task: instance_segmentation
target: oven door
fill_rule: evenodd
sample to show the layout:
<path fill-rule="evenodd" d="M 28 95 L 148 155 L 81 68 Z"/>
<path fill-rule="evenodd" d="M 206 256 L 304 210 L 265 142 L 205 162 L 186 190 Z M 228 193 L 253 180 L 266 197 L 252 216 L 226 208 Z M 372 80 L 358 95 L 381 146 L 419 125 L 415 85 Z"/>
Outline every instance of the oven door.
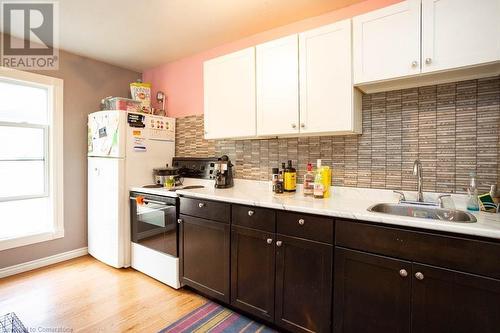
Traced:
<path fill-rule="evenodd" d="M 178 256 L 178 248 L 177 243 L 178 239 L 177 208 L 177 198 L 164 197 L 138 193 L 131 193 L 130 199 L 131 205 L 131 237 L 133 242 L 154 250 L 176 257 Z"/>

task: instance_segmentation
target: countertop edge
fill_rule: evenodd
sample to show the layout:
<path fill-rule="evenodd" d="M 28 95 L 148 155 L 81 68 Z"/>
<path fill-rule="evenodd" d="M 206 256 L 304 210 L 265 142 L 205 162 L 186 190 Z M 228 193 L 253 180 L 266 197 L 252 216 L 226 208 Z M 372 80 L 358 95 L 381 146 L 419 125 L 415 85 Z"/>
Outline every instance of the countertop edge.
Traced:
<path fill-rule="evenodd" d="M 500 240 L 500 230 L 484 229 L 484 230 L 473 228 L 475 224 L 467 223 L 438 222 L 419 218 L 408 218 L 372 212 L 355 212 L 327 209 L 320 209 L 309 207 L 294 205 L 289 205 L 285 203 L 278 203 L 262 202 L 249 199 L 233 198 L 211 194 L 198 193 L 190 190 L 178 190 L 176 193 L 180 196 L 238 204 L 266 208 L 310 214 L 355 220 L 378 223 L 395 226 L 409 227 L 429 231 L 436 231 L 452 233 L 459 235 L 482 237 L 496 240 Z"/>

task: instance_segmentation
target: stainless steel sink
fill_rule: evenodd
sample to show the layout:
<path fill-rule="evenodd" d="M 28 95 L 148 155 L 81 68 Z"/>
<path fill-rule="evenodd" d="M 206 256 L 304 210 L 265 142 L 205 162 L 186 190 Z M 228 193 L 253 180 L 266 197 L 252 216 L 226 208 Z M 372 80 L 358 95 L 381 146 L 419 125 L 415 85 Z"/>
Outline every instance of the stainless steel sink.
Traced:
<path fill-rule="evenodd" d="M 368 208 L 368 211 L 393 215 L 412 217 L 423 218 L 435 220 L 459 223 L 473 223 L 477 222 L 475 216 L 467 212 L 453 209 L 445 209 L 433 206 L 414 204 L 379 203 Z"/>

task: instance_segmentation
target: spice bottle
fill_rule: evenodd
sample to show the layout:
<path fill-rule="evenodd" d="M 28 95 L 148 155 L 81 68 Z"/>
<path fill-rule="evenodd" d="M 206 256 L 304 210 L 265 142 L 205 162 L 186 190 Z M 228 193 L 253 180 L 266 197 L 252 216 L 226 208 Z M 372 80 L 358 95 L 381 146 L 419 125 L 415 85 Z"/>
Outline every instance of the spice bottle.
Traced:
<path fill-rule="evenodd" d="M 272 168 L 272 174 L 271 178 L 272 190 L 274 193 L 276 190 L 276 185 L 279 180 L 279 169 L 277 168 Z"/>
<path fill-rule="evenodd" d="M 303 193 L 306 197 L 307 196 L 313 195 L 314 191 L 314 181 L 315 177 L 313 172 L 312 169 L 312 164 L 308 162 L 307 166 L 307 170 L 305 176 L 304 174 L 303 189 Z"/>

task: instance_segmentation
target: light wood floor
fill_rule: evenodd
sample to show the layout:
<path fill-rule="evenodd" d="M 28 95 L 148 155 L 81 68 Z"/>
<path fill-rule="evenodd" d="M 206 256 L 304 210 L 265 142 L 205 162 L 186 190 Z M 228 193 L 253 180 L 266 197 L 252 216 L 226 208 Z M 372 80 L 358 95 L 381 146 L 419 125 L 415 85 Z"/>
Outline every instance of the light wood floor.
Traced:
<path fill-rule="evenodd" d="M 115 269 L 103 264 L 88 255 L 58 264 L 6 278 L 0 280 L 0 316 L 10 312 L 15 312 L 28 329 L 38 332 L 40 327 L 49 328 L 68 328 L 65 332 L 92 332 L 157 332 L 189 312 L 205 303 L 206 299 L 189 291 L 173 289 L 132 269 Z"/>

